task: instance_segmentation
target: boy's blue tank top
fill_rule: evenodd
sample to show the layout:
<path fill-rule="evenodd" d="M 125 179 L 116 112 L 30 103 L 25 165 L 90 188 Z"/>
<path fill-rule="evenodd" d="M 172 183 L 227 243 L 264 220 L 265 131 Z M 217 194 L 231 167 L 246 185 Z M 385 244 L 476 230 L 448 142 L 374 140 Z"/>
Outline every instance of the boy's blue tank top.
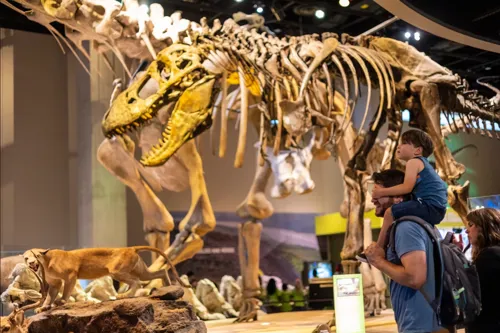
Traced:
<path fill-rule="evenodd" d="M 419 172 L 415 186 L 412 192 L 415 199 L 419 199 L 425 201 L 429 203 L 437 206 L 446 208 L 447 204 L 447 184 L 442 180 L 429 162 L 427 158 L 423 157 L 415 157 L 422 161 L 424 165 L 424 169 Z"/>

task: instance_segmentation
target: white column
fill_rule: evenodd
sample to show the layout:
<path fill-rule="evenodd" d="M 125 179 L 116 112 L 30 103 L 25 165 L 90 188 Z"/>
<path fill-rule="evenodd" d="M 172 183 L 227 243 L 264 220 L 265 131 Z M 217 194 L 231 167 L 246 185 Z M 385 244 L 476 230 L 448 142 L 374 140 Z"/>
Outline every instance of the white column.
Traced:
<path fill-rule="evenodd" d="M 76 127 L 78 145 L 74 143 L 74 137 L 70 139 L 70 153 L 74 148 L 78 152 L 76 158 L 77 168 L 78 206 L 78 226 L 77 230 L 79 247 L 118 247 L 127 246 L 126 192 L 125 186 L 105 169 L 98 161 L 96 155 L 99 146 L 104 138 L 101 128 L 102 117 L 108 109 L 114 75 L 106 65 L 101 55 L 90 49 L 91 60 L 90 65 L 91 77 L 81 67 L 70 74 L 74 76 L 73 85 L 67 88 L 72 90 L 76 114 L 73 118 L 73 127 Z M 113 56 L 108 55 L 117 75 L 123 76 L 123 68 Z"/>

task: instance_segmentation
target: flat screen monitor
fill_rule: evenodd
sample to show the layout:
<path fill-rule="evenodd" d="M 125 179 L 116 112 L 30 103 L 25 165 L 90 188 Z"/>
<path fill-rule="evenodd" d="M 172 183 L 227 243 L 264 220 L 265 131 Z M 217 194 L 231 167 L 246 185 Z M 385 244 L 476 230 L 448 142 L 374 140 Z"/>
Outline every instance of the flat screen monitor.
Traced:
<path fill-rule="evenodd" d="M 490 195 L 492 196 L 473 197 L 469 197 L 468 200 L 468 205 L 470 210 L 473 210 L 481 208 L 489 208 L 500 209 L 500 195 Z"/>
<path fill-rule="evenodd" d="M 332 263 L 327 261 L 319 261 L 317 262 L 310 262 L 309 264 L 308 277 L 309 279 L 316 278 L 328 278 L 333 277 L 333 274 Z"/>

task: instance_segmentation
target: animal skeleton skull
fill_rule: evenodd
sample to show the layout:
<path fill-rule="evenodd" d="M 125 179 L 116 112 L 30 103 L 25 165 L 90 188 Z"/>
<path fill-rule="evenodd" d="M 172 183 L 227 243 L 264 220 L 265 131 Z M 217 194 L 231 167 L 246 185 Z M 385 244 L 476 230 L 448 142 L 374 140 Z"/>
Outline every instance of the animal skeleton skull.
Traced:
<path fill-rule="evenodd" d="M 144 165 L 151 166 L 163 164 L 186 142 L 211 126 L 211 110 L 213 98 L 216 94 L 214 87 L 216 76 L 208 73 L 202 64 L 202 60 L 206 57 L 208 49 L 180 44 L 175 44 L 159 52 L 157 58 L 149 65 L 144 76 L 134 82 L 114 100 L 110 108 L 104 117 L 102 124 L 104 134 L 109 137 L 115 134 L 122 135 L 126 130 L 137 128 L 158 113 L 161 108 L 168 107 L 171 103 L 175 103 L 174 108 L 158 145 L 152 147 L 150 152 L 144 155 L 141 160 Z M 146 84 L 154 84 L 159 88 L 150 95 L 144 96 L 140 93 Z"/>

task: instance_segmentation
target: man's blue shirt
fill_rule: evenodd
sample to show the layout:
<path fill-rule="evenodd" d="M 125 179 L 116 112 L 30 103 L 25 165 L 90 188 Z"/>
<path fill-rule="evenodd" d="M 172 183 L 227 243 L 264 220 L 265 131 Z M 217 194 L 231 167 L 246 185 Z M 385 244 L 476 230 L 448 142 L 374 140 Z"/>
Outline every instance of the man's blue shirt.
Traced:
<path fill-rule="evenodd" d="M 421 292 L 416 290 L 391 281 L 390 287 L 391 295 L 391 300 L 399 333 L 423 333 L 436 331 L 440 328 L 437 323 L 437 317 L 433 310 L 424 297 Z M 432 241 L 423 227 L 413 222 L 399 222 L 396 230 L 395 239 L 395 253 L 391 247 L 387 251 L 387 260 L 397 265 L 401 265 L 401 257 L 408 252 L 417 251 L 425 251 L 426 255 L 427 269 L 427 279 L 423 288 L 428 295 L 435 295 L 435 273 Z"/>

